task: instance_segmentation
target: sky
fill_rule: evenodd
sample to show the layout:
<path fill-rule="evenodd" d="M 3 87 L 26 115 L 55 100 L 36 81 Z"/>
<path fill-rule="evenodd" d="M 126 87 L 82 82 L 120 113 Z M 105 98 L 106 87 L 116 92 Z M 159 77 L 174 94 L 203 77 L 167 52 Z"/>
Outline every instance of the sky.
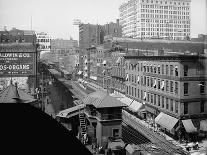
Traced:
<path fill-rule="evenodd" d="M 82 23 L 101 24 L 105 24 L 111 22 L 116 22 L 116 19 L 119 18 L 119 7 L 123 2 L 127 2 L 129 0 L 0 0 L 0 30 L 3 30 L 4 26 L 9 30 L 14 27 L 18 29 L 30 30 L 31 28 L 37 32 L 46 32 L 53 38 L 58 38 L 69 39 L 71 35 L 71 37 L 76 40 L 78 40 L 78 25 L 73 25 L 74 19 L 80 19 Z M 191 7 L 191 37 L 197 37 L 198 34 L 207 34 L 207 0 L 192 0 Z"/>

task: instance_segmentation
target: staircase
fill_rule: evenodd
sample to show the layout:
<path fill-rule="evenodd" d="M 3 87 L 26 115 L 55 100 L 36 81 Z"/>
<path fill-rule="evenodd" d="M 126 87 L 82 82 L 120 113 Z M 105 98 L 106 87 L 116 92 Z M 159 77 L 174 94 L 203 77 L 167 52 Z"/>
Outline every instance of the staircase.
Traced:
<path fill-rule="evenodd" d="M 86 125 L 85 114 L 83 112 L 79 112 L 79 117 L 80 127 L 80 131 L 81 137 L 83 137 L 83 136 L 86 132 Z M 84 138 L 82 138 L 82 139 L 83 139 Z"/>

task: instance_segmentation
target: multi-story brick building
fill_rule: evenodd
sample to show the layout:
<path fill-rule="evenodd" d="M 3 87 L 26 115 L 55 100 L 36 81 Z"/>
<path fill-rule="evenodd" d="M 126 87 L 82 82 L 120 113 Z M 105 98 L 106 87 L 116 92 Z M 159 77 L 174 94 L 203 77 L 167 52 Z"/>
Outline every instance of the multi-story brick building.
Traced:
<path fill-rule="evenodd" d="M 129 0 L 128 2 L 124 3 L 119 7 L 120 15 L 120 25 L 122 25 L 123 36 L 135 38 L 166 38 L 170 39 L 181 40 L 186 39 L 190 37 L 190 8 L 191 0 L 153 0 Z"/>
<path fill-rule="evenodd" d="M 125 65 L 127 78 L 126 85 L 126 95 L 130 97 L 135 99 L 143 104 L 145 104 L 145 108 L 147 113 L 147 119 L 155 121 L 159 125 L 164 128 L 169 132 L 175 135 L 178 135 L 178 131 L 182 131 L 178 129 L 184 128 L 186 132 L 190 133 L 199 131 L 199 129 L 204 130 L 203 123 L 199 124 L 201 120 L 207 120 L 207 99 L 206 95 L 207 91 L 206 86 L 207 77 L 206 60 L 207 60 L 205 56 L 181 55 L 175 56 L 125 56 Z"/>
<path fill-rule="evenodd" d="M 119 25 L 119 21 L 118 19 L 116 23 L 111 22 L 104 25 L 95 24 L 97 25 L 89 24 L 82 24 L 84 23 L 79 24 L 79 39 L 80 57 L 80 67 L 82 71 L 83 66 L 83 62 L 82 57 L 84 54 L 85 53 L 87 53 L 87 49 L 93 47 L 91 46 L 95 46 L 95 47 L 103 44 L 104 42 L 104 37 L 107 35 L 119 37 L 123 36 L 122 35 L 121 26 Z"/>
<path fill-rule="evenodd" d="M 124 94 L 125 94 L 125 64 L 124 57 L 122 57 L 126 55 L 126 53 L 122 51 L 123 52 L 119 51 L 117 51 L 112 53 L 112 70 L 111 74 L 112 78 L 111 85 L 113 90 L 118 91 Z"/>

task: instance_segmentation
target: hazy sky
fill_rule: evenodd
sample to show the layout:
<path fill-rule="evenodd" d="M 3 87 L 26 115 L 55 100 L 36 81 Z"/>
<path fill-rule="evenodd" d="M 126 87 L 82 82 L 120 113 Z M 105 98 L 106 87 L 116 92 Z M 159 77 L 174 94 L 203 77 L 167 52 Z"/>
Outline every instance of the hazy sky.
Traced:
<path fill-rule="evenodd" d="M 119 12 L 118 8 L 122 2 L 126 2 L 128 0 L 0 0 L 0 29 L 2 30 L 5 25 L 9 31 L 13 27 L 20 29 L 31 29 L 31 16 L 32 18 L 32 29 L 38 32 L 43 31 L 49 33 L 52 38 L 61 38 L 68 39 L 71 35 L 74 39 L 78 39 L 78 26 L 73 24 L 73 19 L 80 19 L 83 23 L 100 24 L 105 24 L 108 22 L 115 22 L 118 17 L 119 19 Z M 206 34 L 207 32 L 207 7 L 206 0 L 192 0 L 191 6 L 191 21 L 192 25 L 191 30 L 191 37 L 197 37 L 197 34 L 203 33 Z"/>

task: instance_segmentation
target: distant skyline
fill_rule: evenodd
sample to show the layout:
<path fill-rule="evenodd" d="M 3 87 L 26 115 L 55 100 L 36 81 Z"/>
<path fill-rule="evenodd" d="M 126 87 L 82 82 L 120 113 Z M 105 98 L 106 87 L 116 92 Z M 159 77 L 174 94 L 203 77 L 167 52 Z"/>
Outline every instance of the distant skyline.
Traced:
<path fill-rule="evenodd" d="M 4 30 L 3 29 L 5 25 L 9 31 L 13 27 L 18 29 L 31 30 L 31 22 L 32 24 L 32 29 L 38 32 L 46 32 L 53 38 L 57 38 L 70 39 L 70 35 L 73 39 L 78 40 L 78 36 L 79 34 L 78 29 L 78 25 L 73 25 L 74 19 L 80 19 L 83 23 L 100 24 L 105 24 L 111 22 L 115 22 L 119 17 L 119 7 L 123 2 L 127 2 L 127 0 L 0 0 L 0 30 Z M 207 34 L 207 0 L 191 0 L 191 37 L 197 37 L 198 34 Z"/>

